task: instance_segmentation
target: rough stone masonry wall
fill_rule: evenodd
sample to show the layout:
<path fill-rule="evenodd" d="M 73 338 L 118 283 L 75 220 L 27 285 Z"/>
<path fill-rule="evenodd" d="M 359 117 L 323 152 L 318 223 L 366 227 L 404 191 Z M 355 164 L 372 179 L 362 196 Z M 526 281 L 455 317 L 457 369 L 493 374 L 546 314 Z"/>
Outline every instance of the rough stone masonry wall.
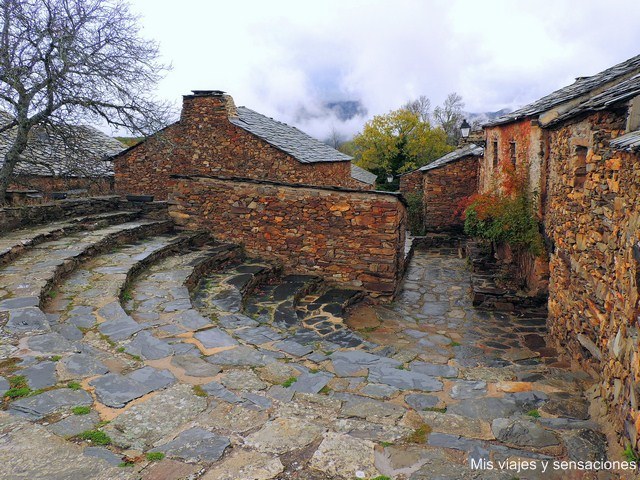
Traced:
<path fill-rule="evenodd" d="M 478 166 L 479 156 L 469 156 L 434 169 L 424 172 L 424 184 L 425 226 L 427 231 L 436 231 L 461 229 L 464 222 L 459 212 L 461 203 L 464 199 L 478 192 Z"/>
<path fill-rule="evenodd" d="M 18 175 L 12 180 L 9 189 L 34 189 L 46 194 L 63 191 L 79 189 L 86 189 L 88 195 L 108 195 L 114 193 L 114 177 L 97 177 L 93 178 L 73 177 L 54 177 Z"/>
<path fill-rule="evenodd" d="M 243 244 L 248 254 L 282 262 L 287 269 L 300 273 L 317 275 L 340 284 L 365 290 L 373 296 L 391 296 L 395 293 L 404 270 L 404 255 L 406 220 L 405 206 L 397 196 L 390 194 L 304 186 L 219 177 L 184 177 L 176 179 L 176 186 L 170 201 L 170 214 L 178 225 L 191 230 L 204 229 L 220 240 Z"/>
<path fill-rule="evenodd" d="M 637 448 L 640 419 L 638 404 L 640 393 L 640 359 L 638 351 L 638 311 L 640 260 L 640 156 L 610 149 L 608 141 L 621 134 L 625 126 L 625 112 L 597 113 L 582 121 L 552 131 L 550 149 L 549 198 L 547 208 L 546 229 L 555 247 L 550 259 L 549 318 L 550 330 L 558 345 L 564 347 L 582 364 L 590 367 L 601 376 L 600 396 L 609 409 L 618 433 Z M 583 187 L 575 175 L 582 163 L 575 150 L 586 146 L 586 176 Z"/>
<path fill-rule="evenodd" d="M 417 194 L 422 195 L 423 189 L 423 172 L 419 170 L 414 171 L 400 176 L 399 191 L 406 197 L 412 194 Z"/>
<path fill-rule="evenodd" d="M 180 121 L 168 127 L 117 158 L 115 164 L 116 189 L 118 193 L 154 194 L 156 200 L 165 199 L 173 189 L 174 181 L 170 175 L 216 175 L 231 176 L 316 185 L 332 185 L 367 190 L 371 187 L 351 177 L 350 162 L 323 162 L 308 164 L 303 163 L 245 130 L 229 122 L 228 97 L 205 96 L 191 97 L 185 97 Z"/>

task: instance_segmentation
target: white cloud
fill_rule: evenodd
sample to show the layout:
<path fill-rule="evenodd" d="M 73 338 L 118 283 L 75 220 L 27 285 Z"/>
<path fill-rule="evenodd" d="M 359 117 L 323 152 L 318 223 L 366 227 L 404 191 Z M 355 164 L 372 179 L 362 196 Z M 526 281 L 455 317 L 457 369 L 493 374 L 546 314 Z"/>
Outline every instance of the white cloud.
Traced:
<path fill-rule="evenodd" d="M 145 35 L 159 40 L 164 57 L 175 67 L 160 86 L 160 95 L 173 100 L 193 89 L 218 88 L 233 95 L 237 103 L 295 125 L 317 136 L 326 136 L 333 126 L 352 135 L 362 126 L 363 117 L 344 123 L 334 117 L 314 118 L 304 123 L 298 116 L 302 110 L 318 114 L 324 101 L 360 100 L 371 115 L 397 108 L 406 101 L 425 93 L 436 106 L 453 90 L 462 95 L 470 111 L 487 111 L 524 104 L 573 81 L 575 76 L 592 74 L 639 53 L 640 37 L 640 2 L 629 0 L 516 2 L 507 0 L 463 1 L 416 0 L 384 1 L 345 0 L 301 1 L 224 1 L 187 0 L 179 4 L 172 0 L 133 0 L 132 8 L 141 14 Z"/>

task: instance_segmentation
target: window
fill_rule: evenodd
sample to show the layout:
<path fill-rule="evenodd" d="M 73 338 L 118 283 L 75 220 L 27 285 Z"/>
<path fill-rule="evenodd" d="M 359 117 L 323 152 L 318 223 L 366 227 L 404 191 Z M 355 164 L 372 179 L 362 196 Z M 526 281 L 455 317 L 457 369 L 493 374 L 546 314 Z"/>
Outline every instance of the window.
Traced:
<path fill-rule="evenodd" d="M 498 142 L 497 140 L 493 140 L 493 159 L 492 157 L 493 163 L 493 167 L 496 168 L 498 164 Z"/>
<path fill-rule="evenodd" d="M 512 163 L 513 167 L 516 167 L 516 163 L 517 159 L 516 154 L 516 142 L 512 140 L 509 144 L 509 155 L 511 163 Z"/>
<path fill-rule="evenodd" d="M 575 149 L 575 153 L 573 161 L 573 165 L 574 173 L 573 183 L 574 189 L 582 190 L 584 186 L 586 179 L 587 173 L 586 166 L 587 148 L 583 146 L 577 146 Z"/>

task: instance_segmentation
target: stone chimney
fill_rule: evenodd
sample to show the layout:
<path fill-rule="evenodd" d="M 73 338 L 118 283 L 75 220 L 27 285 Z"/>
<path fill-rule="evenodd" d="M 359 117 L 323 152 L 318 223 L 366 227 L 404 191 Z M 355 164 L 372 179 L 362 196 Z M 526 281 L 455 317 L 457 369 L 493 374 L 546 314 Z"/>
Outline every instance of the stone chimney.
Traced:
<path fill-rule="evenodd" d="M 193 90 L 191 95 L 183 95 L 183 105 L 180 120 L 182 122 L 193 122 L 210 121 L 220 119 L 220 120 L 238 116 L 236 107 L 232 97 L 219 90 Z"/>

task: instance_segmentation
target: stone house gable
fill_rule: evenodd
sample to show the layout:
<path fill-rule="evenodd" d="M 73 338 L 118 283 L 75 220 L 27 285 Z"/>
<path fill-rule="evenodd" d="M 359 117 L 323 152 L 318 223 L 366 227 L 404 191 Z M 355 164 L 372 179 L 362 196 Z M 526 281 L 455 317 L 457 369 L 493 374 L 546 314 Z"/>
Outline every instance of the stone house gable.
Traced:
<path fill-rule="evenodd" d="M 121 193 L 135 192 L 155 195 L 157 199 L 166 199 L 175 182 L 170 175 L 197 174 L 249 178 L 324 186 L 338 186 L 361 189 L 372 189 L 372 184 L 352 175 L 351 158 L 309 136 L 295 128 L 262 115 L 244 107 L 236 107 L 231 97 L 218 91 L 196 91 L 191 95 L 184 96 L 181 120 L 115 157 L 116 190 Z"/>

